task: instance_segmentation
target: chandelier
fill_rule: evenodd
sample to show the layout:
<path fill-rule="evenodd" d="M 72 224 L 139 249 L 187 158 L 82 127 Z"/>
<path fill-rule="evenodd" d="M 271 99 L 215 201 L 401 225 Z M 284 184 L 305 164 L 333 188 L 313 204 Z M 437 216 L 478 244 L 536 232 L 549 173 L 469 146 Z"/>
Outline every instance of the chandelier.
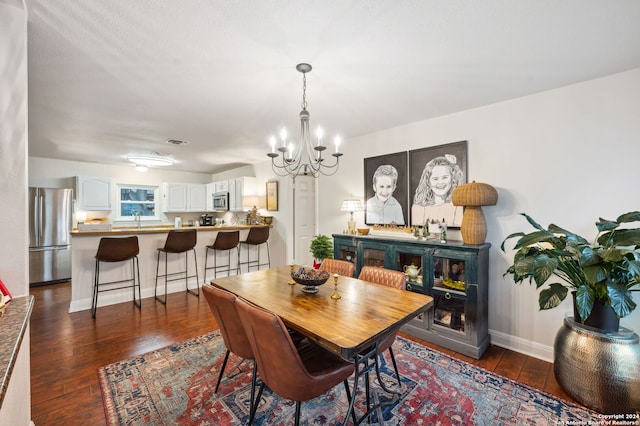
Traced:
<path fill-rule="evenodd" d="M 319 127 L 316 133 L 317 141 L 315 145 L 312 143 L 309 127 L 310 114 L 307 110 L 306 91 L 306 74 L 312 70 L 312 65 L 305 63 L 301 63 L 296 66 L 297 70 L 303 74 L 303 93 L 300 116 L 300 140 L 297 144 L 287 139 L 288 134 L 285 127 L 280 131 L 280 144 L 273 135 L 270 139 L 271 151 L 267 155 L 271 158 L 273 172 L 280 176 L 285 176 L 310 175 L 316 178 L 321 174 L 327 176 L 334 174 L 339 168 L 339 157 L 343 155 L 339 151 L 340 137 L 336 136 L 334 141 L 335 145 L 335 152 L 331 154 L 336 160 L 330 164 L 326 163 L 323 153 L 327 148 L 323 143 L 323 130 Z"/>

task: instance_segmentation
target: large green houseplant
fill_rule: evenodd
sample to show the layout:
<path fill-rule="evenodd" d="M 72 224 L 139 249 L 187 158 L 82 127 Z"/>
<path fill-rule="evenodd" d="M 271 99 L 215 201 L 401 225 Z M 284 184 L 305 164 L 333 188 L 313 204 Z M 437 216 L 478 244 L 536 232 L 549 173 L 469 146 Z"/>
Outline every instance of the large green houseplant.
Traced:
<path fill-rule="evenodd" d="M 315 236 L 311 241 L 310 246 L 310 251 L 315 259 L 314 262 L 319 265 L 324 258 L 333 258 L 333 242 L 328 236 L 320 234 Z"/>
<path fill-rule="evenodd" d="M 593 243 L 552 223 L 546 230 L 526 214 L 521 213 L 535 230 L 529 233 L 518 232 L 507 236 L 500 247 L 505 252 L 505 242 L 513 238 L 518 238 L 514 247 L 516 251 L 513 263 L 504 275 L 511 274 L 518 285 L 528 278 L 530 283 L 534 282 L 539 291 L 539 306 L 541 310 L 555 308 L 565 299 L 569 291 L 575 292 L 575 308 L 583 321 L 589 317 L 596 302 L 611 307 L 618 319 L 628 315 L 637 307 L 632 298 L 631 289 L 640 283 L 640 228 L 621 227 L 621 225 L 640 221 L 640 212 L 636 211 L 621 215 L 614 221 L 600 218 L 595 224 L 598 232 Z M 552 276 L 561 281 L 550 280 Z"/>

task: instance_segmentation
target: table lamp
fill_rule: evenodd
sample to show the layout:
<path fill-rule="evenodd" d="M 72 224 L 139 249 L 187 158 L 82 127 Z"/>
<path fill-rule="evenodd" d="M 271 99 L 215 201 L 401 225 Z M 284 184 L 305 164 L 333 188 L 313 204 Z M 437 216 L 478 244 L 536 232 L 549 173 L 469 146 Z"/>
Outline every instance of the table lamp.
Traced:
<path fill-rule="evenodd" d="M 498 198 L 498 193 L 492 186 L 484 183 L 479 183 L 472 181 L 471 183 L 463 184 L 455 188 L 452 194 L 452 204 L 458 206 L 465 206 L 461 228 L 462 239 L 465 244 L 482 244 L 485 240 L 487 232 L 486 223 L 481 206 L 487 206 L 496 205 Z"/>
<path fill-rule="evenodd" d="M 350 212 L 350 218 L 348 222 L 348 234 L 356 234 L 356 224 L 354 218 L 353 213 L 357 211 L 363 211 L 364 209 L 362 204 L 360 200 L 352 198 L 344 200 L 342 204 L 341 211 L 346 211 Z"/>
<path fill-rule="evenodd" d="M 257 214 L 258 206 L 260 203 L 260 197 L 257 195 L 248 195 L 243 197 L 243 208 L 247 208 L 251 209 L 249 213 L 250 220 L 251 224 L 255 224 L 257 221 Z"/>

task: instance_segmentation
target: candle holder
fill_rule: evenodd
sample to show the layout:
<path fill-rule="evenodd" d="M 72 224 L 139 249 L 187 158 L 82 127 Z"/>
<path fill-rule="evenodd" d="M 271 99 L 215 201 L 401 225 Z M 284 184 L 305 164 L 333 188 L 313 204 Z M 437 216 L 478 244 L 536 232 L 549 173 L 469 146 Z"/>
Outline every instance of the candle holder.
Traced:
<path fill-rule="evenodd" d="M 331 296 L 332 299 L 336 300 L 341 298 L 337 291 L 338 281 L 338 274 L 334 274 L 333 276 L 334 284 L 334 291 L 332 295 Z"/>
<path fill-rule="evenodd" d="M 289 276 L 291 276 L 289 281 L 288 282 L 289 285 L 295 285 L 296 283 L 296 282 L 291 275 Z M 292 274 L 294 271 L 295 265 L 291 264 L 293 265 L 290 265 L 290 273 Z"/>

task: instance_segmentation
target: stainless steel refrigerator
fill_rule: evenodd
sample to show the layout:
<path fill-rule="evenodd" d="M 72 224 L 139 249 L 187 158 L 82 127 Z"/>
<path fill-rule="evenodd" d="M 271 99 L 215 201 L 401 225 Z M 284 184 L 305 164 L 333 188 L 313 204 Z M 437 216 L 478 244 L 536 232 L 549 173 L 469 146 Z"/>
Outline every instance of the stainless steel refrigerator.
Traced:
<path fill-rule="evenodd" d="M 30 187 L 29 192 L 29 236 L 30 240 L 29 251 L 30 286 L 39 285 L 70 280 L 71 276 L 71 250 L 70 233 L 72 229 L 72 203 L 73 193 L 71 189 L 38 188 Z"/>

